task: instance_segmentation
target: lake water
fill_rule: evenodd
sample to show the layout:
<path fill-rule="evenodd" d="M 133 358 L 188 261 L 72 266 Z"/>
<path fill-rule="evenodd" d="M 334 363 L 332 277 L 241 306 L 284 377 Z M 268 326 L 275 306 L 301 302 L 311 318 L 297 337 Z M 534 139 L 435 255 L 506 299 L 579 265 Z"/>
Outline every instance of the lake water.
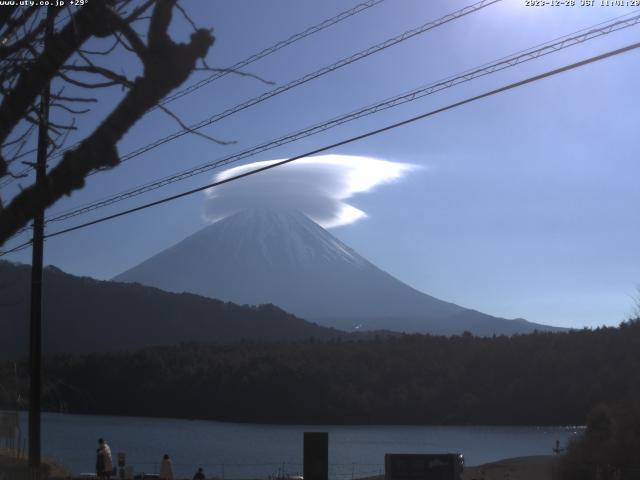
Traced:
<path fill-rule="evenodd" d="M 97 439 L 103 436 L 110 445 L 115 459 L 116 452 L 126 452 L 128 465 L 133 465 L 136 472 L 157 473 L 159 463 L 164 453 L 171 455 L 177 478 L 191 478 L 197 466 L 202 466 L 207 475 L 228 479 L 264 478 L 282 471 L 293 473 L 302 471 L 302 440 L 304 431 L 329 431 L 330 477 L 335 480 L 342 480 L 383 473 L 384 453 L 435 453 L 462 452 L 467 465 L 474 465 L 509 457 L 530 455 L 551 454 L 557 439 L 565 446 L 569 439 L 582 431 L 581 427 L 465 427 L 404 426 L 262 425 L 151 418 L 78 415 L 45 413 L 42 418 L 43 455 L 57 460 L 74 473 L 94 471 Z M 21 413 L 22 432 L 28 432 L 26 413 Z"/>

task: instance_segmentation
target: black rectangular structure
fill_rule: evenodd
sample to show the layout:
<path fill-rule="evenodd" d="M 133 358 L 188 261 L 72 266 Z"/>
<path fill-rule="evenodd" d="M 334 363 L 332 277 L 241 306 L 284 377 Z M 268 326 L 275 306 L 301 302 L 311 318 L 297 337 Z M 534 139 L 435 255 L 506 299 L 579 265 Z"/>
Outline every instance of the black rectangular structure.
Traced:
<path fill-rule="evenodd" d="M 464 460 L 462 455 L 457 453 L 450 453 L 446 454 L 385 454 L 385 480 L 460 480 L 464 464 Z"/>
<path fill-rule="evenodd" d="M 303 455 L 304 455 L 303 466 L 303 476 L 304 480 L 328 480 L 328 432 L 304 432 Z"/>

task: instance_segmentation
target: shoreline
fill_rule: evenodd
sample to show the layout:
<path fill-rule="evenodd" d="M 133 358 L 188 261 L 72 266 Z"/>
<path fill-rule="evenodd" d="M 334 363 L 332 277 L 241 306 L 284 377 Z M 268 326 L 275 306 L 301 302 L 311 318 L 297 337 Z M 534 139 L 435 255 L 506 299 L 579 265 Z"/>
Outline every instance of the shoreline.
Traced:
<path fill-rule="evenodd" d="M 534 455 L 508 458 L 475 466 L 465 466 L 461 479 L 466 480 L 552 480 L 556 462 L 559 457 L 552 455 Z M 364 477 L 357 480 L 385 480 L 385 475 L 376 475 L 378 476 Z"/>
<path fill-rule="evenodd" d="M 68 411 L 63 411 L 42 410 L 41 414 L 67 415 L 89 417 L 116 418 L 132 418 L 158 420 L 177 421 L 209 422 L 228 425 L 276 427 L 307 426 L 314 428 L 319 426 L 330 427 L 423 427 L 446 428 L 519 428 L 548 429 L 555 429 L 559 428 L 566 429 L 582 430 L 586 429 L 586 425 L 566 424 L 533 424 L 477 423 L 420 423 L 416 422 L 400 423 L 325 423 L 303 422 L 260 422 L 233 420 L 221 420 L 208 418 L 169 416 L 159 416 L 139 414 L 91 413 L 84 412 L 80 413 Z M 18 414 L 25 415 L 28 419 L 28 410 L 18 410 Z M 9 412 L 14 410 L 0 407 L 0 412 Z"/>
<path fill-rule="evenodd" d="M 509 458 L 476 466 L 465 467 L 462 477 L 463 480 L 502 480 L 506 479 L 517 480 L 552 480 L 556 462 L 559 457 L 551 455 L 540 455 L 536 456 L 528 456 Z"/>
<path fill-rule="evenodd" d="M 465 466 L 461 479 L 466 480 L 552 480 L 558 456 L 550 455 L 537 455 L 508 458 L 475 466 Z M 0 473 L 16 473 L 26 467 L 26 459 L 17 460 L 8 450 L 4 449 L 0 453 Z M 54 461 L 44 459 L 43 463 L 48 474 L 53 478 L 76 478 L 70 472 Z M 361 477 L 357 480 L 384 480 L 385 475 Z"/>
<path fill-rule="evenodd" d="M 209 421 L 191 421 L 152 417 L 119 417 L 50 413 L 43 413 L 43 431 L 49 432 L 42 453 L 57 459 L 59 463 L 74 473 L 93 470 L 93 451 L 89 446 L 101 435 L 108 439 L 114 453 L 123 452 L 127 454 L 128 464 L 139 470 L 151 471 L 152 465 L 167 451 L 176 462 L 175 473 L 181 476 L 192 476 L 194 466 L 204 466 L 207 473 L 230 478 L 265 478 L 278 472 L 285 462 L 290 471 L 298 471 L 302 460 L 302 431 L 329 431 L 332 470 L 342 476 L 357 478 L 378 475 L 384 471 L 384 453 L 443 453 L 453 451 L 464 453 L 468 472 L 476 471 L 475 466 L 499 463 L 504 459 L 525 456 L 550 454 L 557 439 L 564 445 L 581 432 L 566 427 L 536 428 L 479 426 L 475 427 L 427 426 L 373 426 L 369 425 L 329 426 L 243 424 Z M 144 432 L 153 431 L 154 439 L 149 439 Z"/>

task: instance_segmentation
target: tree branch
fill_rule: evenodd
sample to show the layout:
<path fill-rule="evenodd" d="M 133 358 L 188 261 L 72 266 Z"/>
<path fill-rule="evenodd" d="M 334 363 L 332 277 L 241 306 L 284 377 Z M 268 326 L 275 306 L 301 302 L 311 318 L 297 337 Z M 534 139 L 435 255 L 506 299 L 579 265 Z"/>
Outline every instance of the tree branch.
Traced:
<path fill-rule="evenodd" d="M 13 129 L 24 117 L 28 109 L 33 103 L 44 87 L 57 73 L 61 67 L 67 60 L 90 36 L 101 34 L 106 30 L 104 19 L 110 12 L 104 0 L 94 0 L 82 8 L 75 16 L 75 22 L 71 22 L 58 33 L 53 35 L 49 45 L 35 61 L 32 67 L 23 72 L 9 95 L 4 97 L 0 106 L 0 143 L 4 142 Z"/>
<path fill-rule="evenodd" d="M 178 44 L 172 41 L 166 32 L 169 25 L 175 0 L 157 0 L 149 28 L 149 42 L 143 62 L 144 74 L 133 81 L 132 87 L 116 107 L 94 131 L 75 148 L 67 151 L 60 162 L 48 173 L 44 186 L 32 185 L 14 197 L 8 205 L 0 211 L 0 246 L 30 220 L 39 209 L 48 207 L 64 196 L 84 186 L 86 176 L 92 171 L 116 166 L 120 161 L 116 146 L 119 141 L 134 124 L 172 90 L 182 84 L 195 68 L 198 60 L 205 57 L 214 40 L 210 31 L 201 29 L 193 33 L 188 44 Z M 122 19 L 114 12 L 109 10 L 102 13 L 109 16 L 108 21 L 122 31 Z M 68 57 L 59 56 L 56 70 L 52 71 L 50 76 L 54 75 Z M 0 121 L 4 121 L 5 117 L 0 116 Z M 12 114 L 5 111 L 4 116 Z"/>

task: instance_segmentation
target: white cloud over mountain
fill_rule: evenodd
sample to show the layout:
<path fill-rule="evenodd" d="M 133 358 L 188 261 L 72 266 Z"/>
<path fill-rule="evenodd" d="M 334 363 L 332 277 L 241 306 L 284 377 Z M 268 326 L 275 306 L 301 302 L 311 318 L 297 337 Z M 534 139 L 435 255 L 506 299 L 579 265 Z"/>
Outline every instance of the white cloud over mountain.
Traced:
<path fill-rule="evenodd" d="M 393 162 L 369 157 L 333 154 L 305 158 L 244 178 L 206 190 L 205 218 L 212 223 L 247 208 L 260 207 L 267 207 L 276 209 L 291 208 L 297 209 L 325 228 L 337 227 L 355 222 L 367 216 L 365 212 L 345 202 L 356 194 L 370 191 L 381 185 L 399 181 L 409 172 L 418 169 L 415 165 Z M 272 160 L 251 163 L 228 169 L 219 173 L 214 177 L 214 181 L 220 181 L 275 163 L 281 160 Z"/>

